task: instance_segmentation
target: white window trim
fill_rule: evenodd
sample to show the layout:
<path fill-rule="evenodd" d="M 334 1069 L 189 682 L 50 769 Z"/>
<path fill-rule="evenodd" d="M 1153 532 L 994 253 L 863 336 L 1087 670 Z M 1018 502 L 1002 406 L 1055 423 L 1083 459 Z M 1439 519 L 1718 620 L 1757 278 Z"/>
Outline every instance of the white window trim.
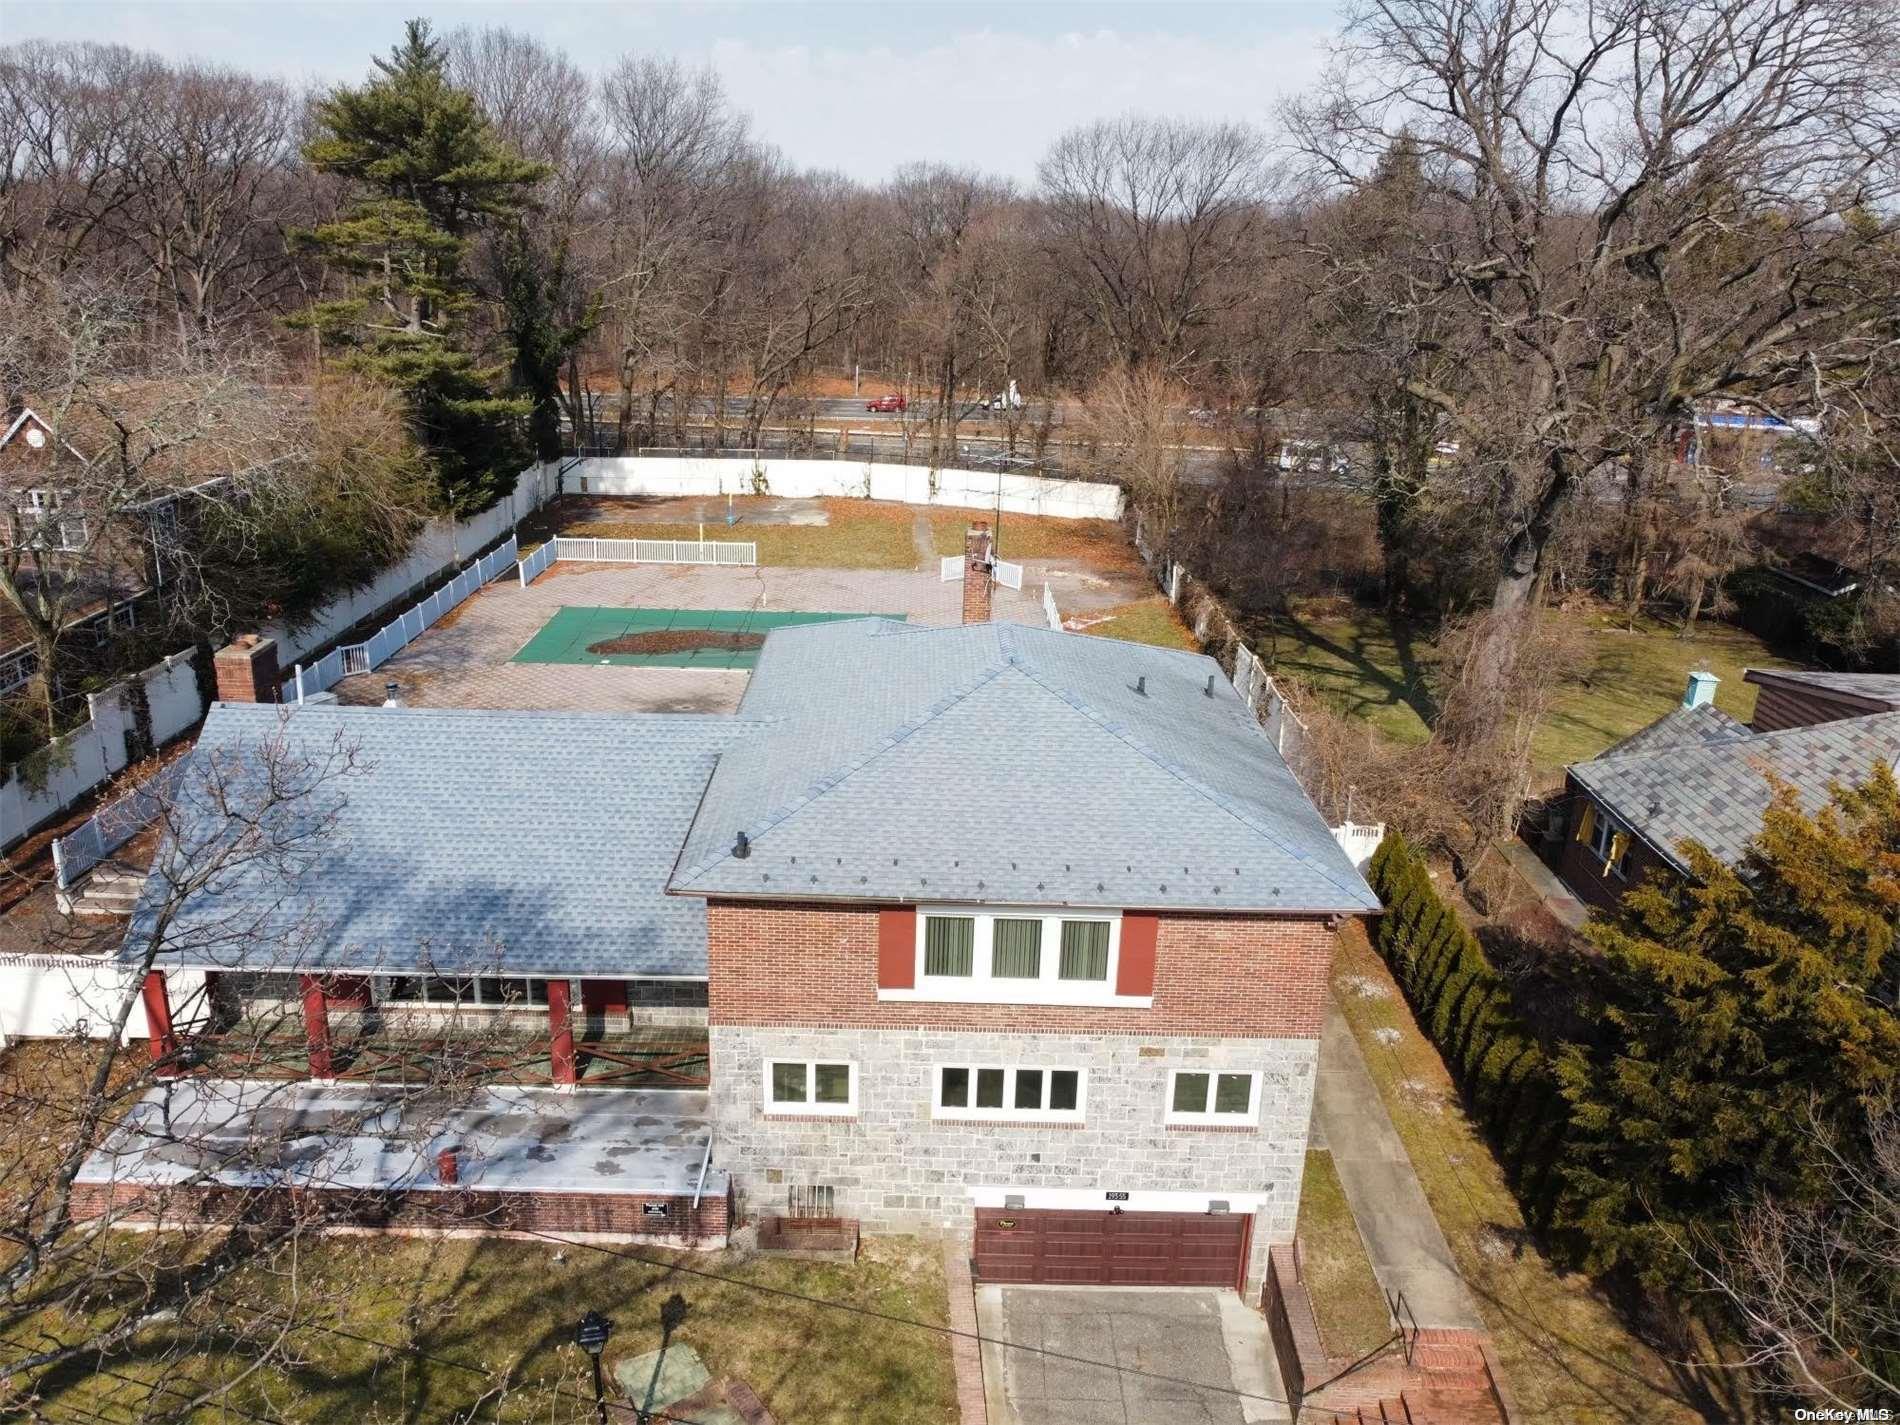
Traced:
<path fill-rule="evenodd" d="M 1080 1123 L 1085 1121 L 1088 1090 L 1088 1070 L 1069 1064 L 1027 1064 L 1015 1065 L 954 1063 L 935 1066 L 932 1073 L 930 1106 L 933 1119 L 947 1120 L 1009 1121 L 1047 1123 Z M 1017 1075 L 1022 1069 L 1044 1073 L 1044 1099 L 1046 1103 L 1050 1085 L 1048 1076 L 1058 1072 L 1074 1072 L 1077 1076 L 1077 1101 L 1075 1109 L 1024 1109 L 1013 1107 Z M 945 1107 L 942 1102 L 944 1073 L 949 1069 L 967 1070 L 970 1075 L 971 1097 L 974 1098 L 977 1073 L 984 1070 L 1001 1070 L 1004 1074 L 1003 1106 L 999 1107 Z"/>
<path fill-rule="evenodd" d="M 1095 1006 L 1147 1008 L 1153 1004 L 1152 995 L 1132 996 L 1116 994 L 1123 915 L 1120 911 L 1033 906 L 920 905 L 916 909 L 912 989 L 879 988 L 878 999 L 966 1003 Z M 928 918 L 932 916 L 968 917 L 976 922 L 973 975 L 966 977 L 925 975 L 925 941 Z M 1035 979 L 992 976 L 993 926 L 997 919 L 1037 919 L 1043 922 L 1040 976 Z M 1097 982 L 1059 979 L 1061 923 L 1065 921 L 1098 921 L 1110 927 L 1106 978 Z"/>
<path fill-rule="evenodd" d="M 856 1062 L 828 1057 L 810 1059 L 768 1058 L 762 1062 L 762 1095 L 763 1113 L 772 1116 L 825 1116 L 848 1117 L 857 1115 L 859 1099 L 859 1067 Z M 815 1096 L 815 1068 L 818 1063 L 843 1065 L 848 1070 L 848 1098 L 844 1104 L 817 1102 Z M 803 1103 L 777 1103 L 772 1096 L 774 1069 L 782 1065 L 795 1065 L 804 1067 L 807 1098 Z"/>
<path fill-rule="evenodd" d="M 1260 1071 L 1213 1066 L 1174 1068 L 1168 1074 L 1164 1102 L 1164 1123 L 1170 1125 L 1249 1127 L 1257 1126 L 1260 1112 Z M 1243 1074 L 1249 1079 L 1249 1107 L 1242 1113 L 1214 1112 L 1211 1106 L 1216 1090 L 1216 1076 Z M 1174 1110 L 1176 1079 L 1183 1074 L 1204 1074 L 1208 1076 L 1208 1109 L 1196 1113 Z"/>
<path fill-rule="evenodd" d="M 1599 864 L 1621 879 L 1627 879 L 1626 864 L 1635 838 L 1632 832 L 1598 803 L 1593 824 L 1589 849 Z M 1609 860 L 1608 850 L 1617 834 L 1625 835 L 1625 849 L 1618 859 L 1623 865 Z"/>

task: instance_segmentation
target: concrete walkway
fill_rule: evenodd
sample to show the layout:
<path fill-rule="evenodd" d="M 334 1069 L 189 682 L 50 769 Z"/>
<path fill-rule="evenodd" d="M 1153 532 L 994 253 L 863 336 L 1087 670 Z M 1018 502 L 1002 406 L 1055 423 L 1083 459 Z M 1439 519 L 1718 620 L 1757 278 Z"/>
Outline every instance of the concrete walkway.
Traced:
<path fill-rule="evenodd" d="M 1388 1292 L 1401 1292 L 1418 1326 L 1484 1330 L 1484 1325 L 1376 1087 L 1359 1046 L 1336 1002 L 1329 1002 L 1322 1040 L 1314 1116 L 1319 1140 L 1329 1150 L 1377 1279 Z"/>

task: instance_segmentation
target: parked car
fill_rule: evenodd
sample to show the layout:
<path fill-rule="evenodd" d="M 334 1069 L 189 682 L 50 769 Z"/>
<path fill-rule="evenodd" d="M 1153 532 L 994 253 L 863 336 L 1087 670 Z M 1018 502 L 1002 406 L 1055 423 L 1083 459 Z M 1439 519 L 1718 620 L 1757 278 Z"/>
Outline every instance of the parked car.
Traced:
<path fill-rule="evenodd" d="M 866 408 L 867 412 L 901 413 L 907 409 L 907 400 L 902 394 L 888 393 L 867 402 Z"/>

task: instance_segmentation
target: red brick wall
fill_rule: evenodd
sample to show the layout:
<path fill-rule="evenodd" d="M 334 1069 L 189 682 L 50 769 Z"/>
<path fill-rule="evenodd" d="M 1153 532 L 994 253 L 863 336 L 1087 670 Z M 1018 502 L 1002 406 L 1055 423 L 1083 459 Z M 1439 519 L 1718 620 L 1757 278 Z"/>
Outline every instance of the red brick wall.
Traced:
<path fill-rule="evenodd" d="M 1317 1037 L 1323 1016 L 1335 936 L 1318 918 L 1160 914 L 1151 1009 L 963 1004 L 877 1000 L 878 908 L 712 901 L 708 904 L 710 1025 L 906 1028 L 922 1026 L 998 1030 L 1197 1034 L 1248 1037 Z"/>
<path fill-rule="evenodd" d="M 80 1184 L 73 1186 L 73 1212 L 81 1220 L 97 1218 L 114 1209 L 120 1221 L 223 1224 L 239 1220 L 275 1220 L 294 1212 L 318 1226 L 411 1228 L 611 1234 L 725 1243 L 731 1208 L 727 1197 L 708 1195 L 694 1211 L 690 1197 L 617 1194 L 435 1190 L 404 1192 L 322 1189 L 278 1190 L 265 1194 L 228 1187 L 147 1188 L 134 1184 Z M 647 1217 L 643 1206 L 650 1201 L 668 1204 L 666 1217 Z"/>

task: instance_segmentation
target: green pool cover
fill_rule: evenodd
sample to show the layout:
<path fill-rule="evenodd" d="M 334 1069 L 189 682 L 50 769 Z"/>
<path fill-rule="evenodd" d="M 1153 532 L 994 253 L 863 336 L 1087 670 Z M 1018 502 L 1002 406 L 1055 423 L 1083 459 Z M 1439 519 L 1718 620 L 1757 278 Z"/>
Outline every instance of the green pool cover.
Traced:
<path fill-rule="evenodd" d="M 514 657 L 514 662 L 749 669 L 755 666 L 764 635 L 774 628 L 871 616 L 892 617 L 902 622 L 905 616 L 741 610 L 700 610 L 562 606 Z"/>

